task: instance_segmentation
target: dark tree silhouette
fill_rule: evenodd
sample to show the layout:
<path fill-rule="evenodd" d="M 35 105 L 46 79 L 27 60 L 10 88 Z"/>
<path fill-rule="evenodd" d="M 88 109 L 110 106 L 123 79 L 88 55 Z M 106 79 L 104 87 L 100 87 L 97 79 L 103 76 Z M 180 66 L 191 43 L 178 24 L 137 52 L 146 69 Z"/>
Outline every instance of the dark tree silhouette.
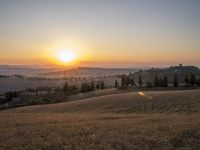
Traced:
<path fill-rule="evenodd" d="M 196 83 L 198 87 L 199 85 L 200 87 L 200 78 L 199 78 Z"/>
<path fill-rule="evenodd" d="M 196 75 L 192 73 L 190 75 L 190 82 L 191 86 L 195 86 L 193 85 L 196 84 Z"/>
<path fill-rule="evenodd" d="M 101 89 L 105 89 L 105 86 L 103 81 L 101 81 Z"/>
<path fill-rule="evenodd" d="M 98 82 L 96 85 L 96 89 L 99 90 L 100 88 L 100 84 Z"/>
<path fill-rule="evenodd" d="M 63 91 L 66 92 L 69 90 L 68 82 L 66 82 L 63 87 Z"/>
<path fill-rule="evenodd" d="M 149 81 L 147 83 L 147 87 L 149 88 L 153 88 L 153 83 Z"/>
<path fill-rule="evenodd" d="M 131 79 L 131 83 L 130 81 L 131 87 L 133 87 L 135 83 L 134 76 L 132 74 Z"/>
<path fill-rule="evenodd" d="M 95 89 L 94 82 L 92 80 L 91 85 L 91 91 L 94 91 Z"/>
<path fill-rule="evenodd" d="M 81 86 L 81 91 L 82 93 L 91 91 L 91 86 L 87 83 L 82 83 Z"/>
<path fill-rule="evenodd" d="M 14 92 L 6 92 L 5 95 L 5 102 L 9 102 L 12 101 L 13 98 L 15 98 L 19 97 L 18 93 L 16 91 Z"/>
<path fill-rule="evenodd" d="M 156 75 L 154 78 L 154 86 L 157 87 L 159 86 L 158 76 Z"/>
<path fill-rule="evenodd" d="M 124 89 L 128 87 L 127 82 L 127 76 L 126 75 L 122 75 L 121 80 L 121 85 L 123 89 L 124 87 Z"/>
<path fill-rule="evenodd" d="M 160 81 L 158 83 L 159 87 L 162 87 L 163 85 L 163 81 L 161 77 L 160 77 L 158 81 Z"/>
<path fill-rule="evenodd" d="M 164 87 L 168 87 L 168 79 L 167 75 L 164 75 L 163 81 L 163 85 Z"/>
<path fill-rule="evenodd" d="M 186 73 L 185 77 L 184 82 L 185 80 L 185 86 L 189 86 L 189 77 Z"/>
<path fill-rule="evenodd" d="M 115 80 L 115 88 L 118 88 L 118 82 L 119 81 Z"/>
<path fill-rule="evenodd" d="M 174 87 L 178 87 L 179 86 L 177 74 L 174 75 L 174 79 L 173 83 Z"/>
<path fill-rule="evenodd" d="M 66 82 L 63 87 L 63 92 L 67 95 L 75 94 L 79 92 L 78 86 L 77 88 L 75 85 L 70 85 Z"/>
<path fill-rule="evenodd" d="M 140 74 L 139 76 L 138 83 L 141 87 L 142 85 L 142 78 Z"/>

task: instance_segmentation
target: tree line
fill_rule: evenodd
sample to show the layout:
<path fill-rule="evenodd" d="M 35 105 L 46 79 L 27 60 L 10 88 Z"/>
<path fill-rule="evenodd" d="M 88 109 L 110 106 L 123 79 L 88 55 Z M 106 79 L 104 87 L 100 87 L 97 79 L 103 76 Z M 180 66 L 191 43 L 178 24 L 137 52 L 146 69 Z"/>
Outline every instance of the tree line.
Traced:
<path fill-rule="evenodd" d="M 122 75 L 121 78 L 121 86 L 119 86 L 119 83 L 116 79 L 115 83 L 115 87 L 118 88 L 120 88 L 125 89 L 129 87 L 137 86 L 141 87 L 144 86 L 141 75 L 138 76 L 138 83 L 135 82 L 134 74 L 129 73 L 131 74 L 127 75 Z M 166 74 L 163 76 L 161 76 L 155 75 L 153 82 L 152 81 L 148 81 L 146 84 L 146 87 L 167 87 L 169 86 L 169 82 L 168 77 Z M 200 78 L 198 79 L 196 79 L 196 75 L 192 73 L 185 75 L 184 82 L 186 87 L 195 86 L 200 86 Z M 178 76 L 177 74 L 174 74 L 173 82 L 173 86 L 175 87 L 179 87 L 179 83 Z"/>
<path fill-rule="evenodd" d="M 101 81 L 95 84 L 94 81 L 90 81 L 92 82 L 82 83 L 80 87 L 75 85 L 72 85 L 68 84 L 68 82 L 65 83 L 62 89 L 65 94 L 69 95 L 73 94 L 82 93 L 88 92 L 96 90 L 105 89 L 105 86 L 103 81 Z"/>

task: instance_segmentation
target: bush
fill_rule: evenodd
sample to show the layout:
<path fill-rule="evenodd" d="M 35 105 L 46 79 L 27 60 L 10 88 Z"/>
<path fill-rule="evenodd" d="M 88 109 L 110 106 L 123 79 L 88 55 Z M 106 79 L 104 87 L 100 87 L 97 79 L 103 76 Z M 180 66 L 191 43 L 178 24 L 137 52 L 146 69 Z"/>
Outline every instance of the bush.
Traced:
<path fill-rule="evenodd" d="M 14 98 L 20 97 L 19 96 L 17 92 L 7 92 L 5 95 L 5 102 L 9 102 L 12 101 L 13 97 Z"/>
<path fill-rule="evenodd" d="M 199 85 L 200 87 L 200 79 L 198 79 L 196 83 L 198 87 Z"/>
<path fill-rule="evenodd" d="M 67 81 L 63 87 L 63 92 L 68 95 L 75 94 L 79 92 L 78 86 L 77 88 L 75 85 L 68 85 Z"/>
<path fill-rule="evenodd" d="M 147 81 L 147 87 L 149 88 L 153 88 L 153 83 L 149 81 L 148 83 Z"/>

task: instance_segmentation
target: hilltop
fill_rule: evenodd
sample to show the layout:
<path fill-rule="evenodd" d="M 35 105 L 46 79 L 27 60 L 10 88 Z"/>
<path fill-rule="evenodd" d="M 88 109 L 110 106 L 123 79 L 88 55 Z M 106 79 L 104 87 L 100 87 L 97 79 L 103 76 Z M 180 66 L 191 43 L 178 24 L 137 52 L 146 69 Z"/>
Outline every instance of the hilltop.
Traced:
<path fill-rule="evenodd" d="M 184 66 L 181 65 L 177 66 L 172 66 L 168 68 L 152 68 L 145 70 L 140 70 L 134 73 L 137 81 L 139 75 L 141 75 L 144 82 L 153 81 L 155 76 L 159 76 L 164 77 L 162 76 L 167 75 L 169 80 L 169 83 L 172 83 L 174 78 L 174 75 L 177 74 L 179 82 L 182 83 L 184 82 L 184 79 L 186 74 L 190 75 L 191 73 L 195 74 L 197 78 L 200 78 L 200 69 L 198 67 L 192 66 Z"/>

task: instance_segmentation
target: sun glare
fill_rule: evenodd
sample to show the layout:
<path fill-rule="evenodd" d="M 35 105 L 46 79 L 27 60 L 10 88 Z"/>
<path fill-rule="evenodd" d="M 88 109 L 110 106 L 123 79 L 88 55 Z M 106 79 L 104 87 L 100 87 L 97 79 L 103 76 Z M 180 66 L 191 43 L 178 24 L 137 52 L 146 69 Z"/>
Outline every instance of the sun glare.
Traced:
<path fill-rule="evenodd" d="M 60 61 L 64 63 L 68 63 L 74 61 L 76 59 L 76 55 L 73 51 L 65 50 L 61 50 L 63 51 L 58 51 L 57 56 L 57 57 L 59 60 Z"/>

